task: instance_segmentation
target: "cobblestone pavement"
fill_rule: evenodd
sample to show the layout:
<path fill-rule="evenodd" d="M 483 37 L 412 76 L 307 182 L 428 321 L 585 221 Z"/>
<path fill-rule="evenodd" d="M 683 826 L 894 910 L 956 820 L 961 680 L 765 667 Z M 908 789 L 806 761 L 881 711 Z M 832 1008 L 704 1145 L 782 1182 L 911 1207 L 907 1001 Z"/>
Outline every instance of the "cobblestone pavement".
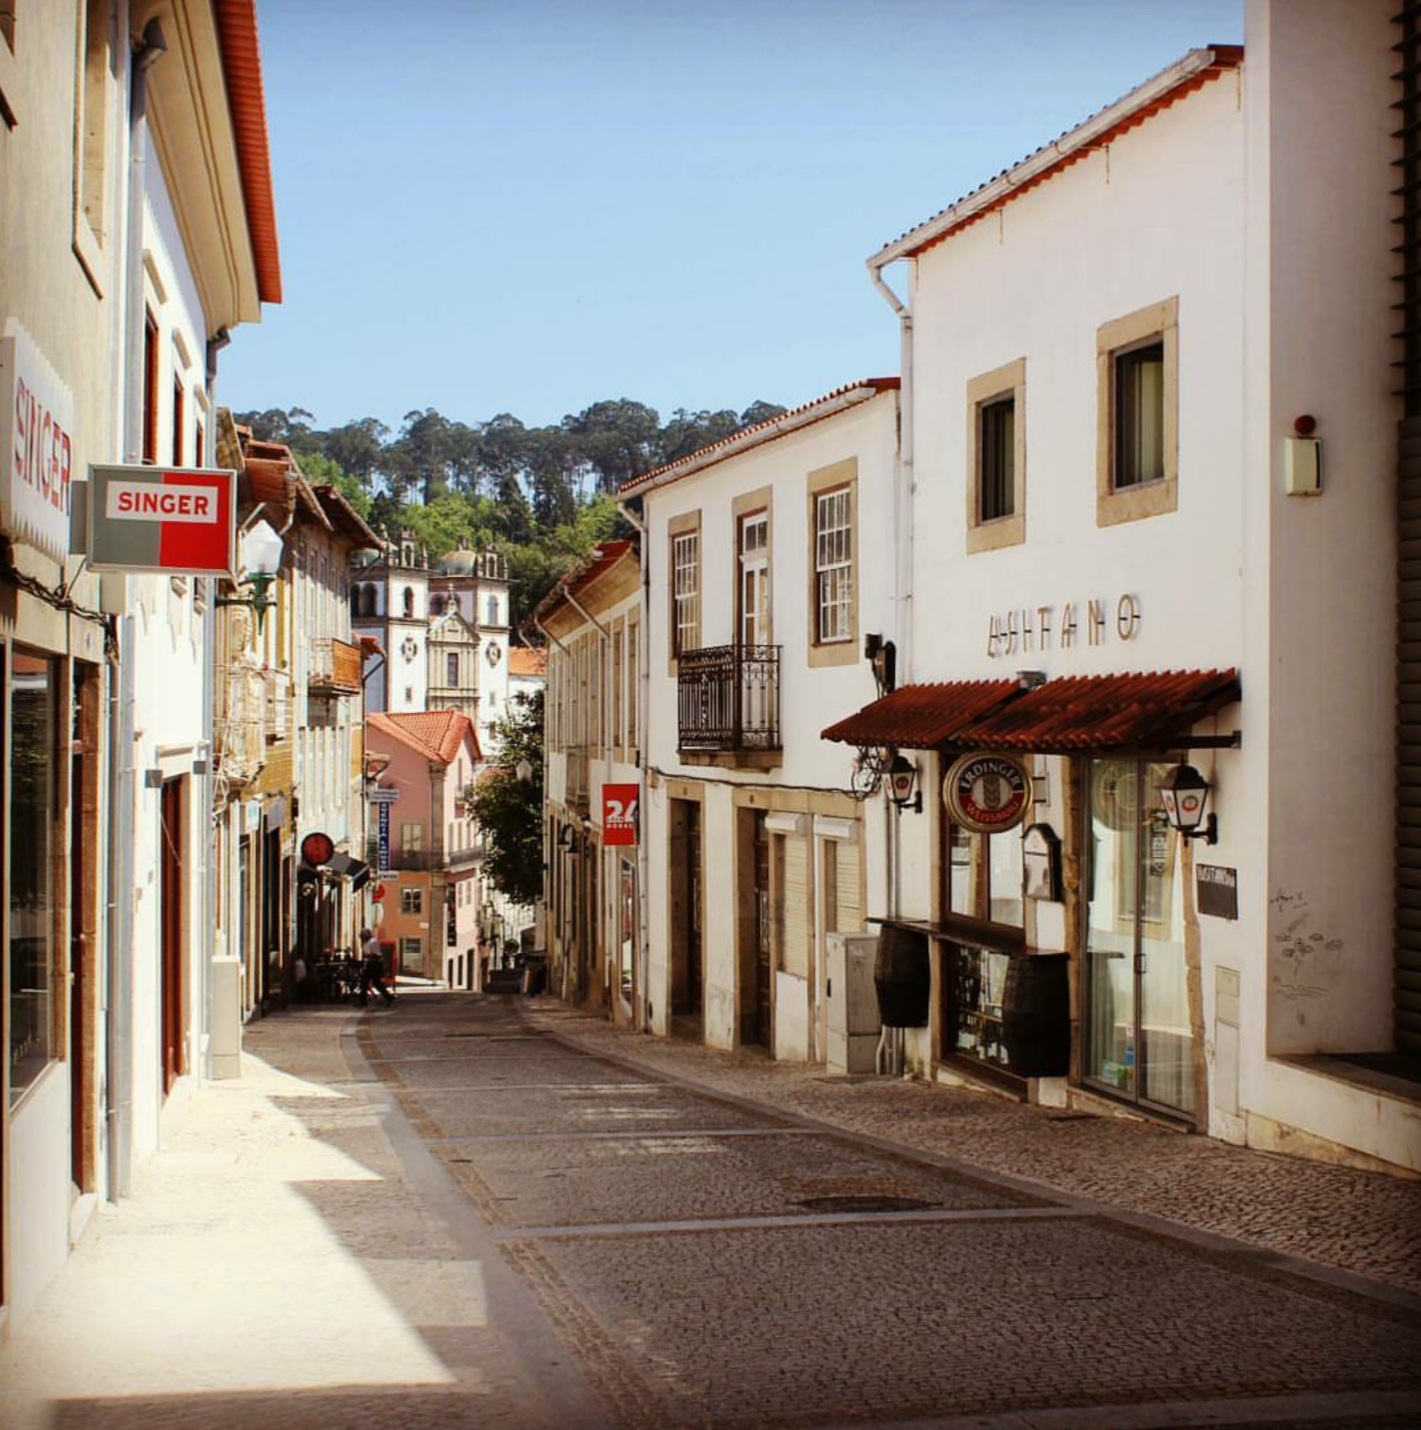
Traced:
<path fill-rule="evenodd" d="M 256 1424 L 350 1430 L 576 1430 L 799 1426 L 910 1430 L 1146 1430 L 1174 1426 L 1392 1430 L 1421 1424 L 1421 1299 L 1416 1296 L 1417 1183 L 1242 1152 L 1113 1118 L 1065 1119 L 983 1094 L 895 1081 L 825 1079 L 821 1071 L 625 1034 L 550 1002 L 420 993 L 388 1010 L 298 1009 L 250 1026 L 242 1080 L 203 1086 L 165 1129 L 165 1150 L 138 1174 L 134 1197 L 103 1213 L 38 1308 L 0 1350 L 0 1425 L 6 1430 L 231 1430 Z"/>
<path fill-rule="evenodd" d="M 527 1000 L 528 1027 L 546 1030 L 586 1050 L 634 1063 L 640 1069 L 960 1162 L 988 1173 L 1024 1179 L 1039 1185 L 1356 1273 L 1421 1295 L 1421 1181 L 1243 1149 L 1131 1118 L 1069 1113 L 1025 1105 L 990 1092 L 903 1080 L 826 1077 L 821 1067 L 773 1063 L 754 1051 L 722 1053 L 698 1045 L 620 1031 L 549 999 Z"/>
<path fill-rule="evenodd" d="M 1240 1195 L 1269 1194 L 1277 1224 L 1313 1201 L 1347 1256 L 1365 1263 L 1352 1219 L 1380 1209 L 1400 1249 L 1413 1248 L 1416 1184 L 1222 1149 L 1117 1118 L 1065 1119 L 971 1092 L 894 1082 L 825 1080 L 821 1072 L 620 1033 L 552 1002 L 429 1000 L 416 1021 L 377 1023 L 364 1030 L 365 1053 L 497 1236 L 623 1426 L 874 1424 L 994 1427 L 1213 1424 L 1405 1425 L 1421 1423 L 1421 1301 L 1405 1292 L 1406 1268 L 1385 1283 L 1257 1253 L 1163 1220 Z M 1181 1198 L 1173 1182 L 1180 1176 L 1200 1182 Z M 1027 1140 L 1051 1138 L 1044 1159 Z M 1204 1214 L 1191 1227 L 1221 1233 Z"/>

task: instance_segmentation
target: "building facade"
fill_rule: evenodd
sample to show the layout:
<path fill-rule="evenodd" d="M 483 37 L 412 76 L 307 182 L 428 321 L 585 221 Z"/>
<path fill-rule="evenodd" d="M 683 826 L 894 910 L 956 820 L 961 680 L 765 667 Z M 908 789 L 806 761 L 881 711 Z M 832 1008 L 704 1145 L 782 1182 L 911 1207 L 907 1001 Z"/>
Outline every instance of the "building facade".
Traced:
<path fill-rule="evenodd" d="M 281 297 L 255 18 L 251 5 L 179 0 L 154 20 L 148 8 L 96 0 L 83 6 L 35 5 L 0 24 L 0 364 L 5 450 L 28 455 L 0 477 L 2 703 L 4 889 L 0 913 L 7 1057 L 0 1122 L 0 1329 L 23 1317 L 64 1261 L 99 1200 L 124 1194 L 134 1165 L 160 1145 L 165 1109 L 210 1071 L 209 1021 L 214 921 L 210 838 L 213 618 L 211 583 L 185 575 L 83 573 L 70 527 L 87 467 L 100 463 L 211 467 L 215 359 L 230 330 Z"/>
<path fill-rule="evenodd" d="M 825 730 L 881 771 L 894 755 L 911 762 L 926 794 L 921 815 L 878 804 L 868 863 L 890 871 L 869 901 L 889 940 L 930 969 L 931 996 L 902 1039 L 907 1067 L 925 1077 L 990 1079 L 1049 1101 L 1130 1110 L 1248 1145 L 1416 1169 L 1421 1143 L 1394 1029 L 1408 996 L 1392 934 L 1394 828 L 1376 813 L 1394 804 L 1396 568 L 1375 554 L 1395 548 L 1392 222 L 1396 30 L 1388 6 L 1305 3 L 1249 5 L 1246 49 L 1201 49 L 878 253 L 869 265 L 906 324 L 905 436 L 896 567 L 904 579 L 895 636 L 902 686 Z M 1188 838 L 1171 815 L 1205 788 L 1215 824 Z"/>
<path fill-rule="evenodd" d="M 366 751 L 384 762 L 371 797 L 374 826 L 372 841 L 381 889 L 375 925 L 390 971 L 399 976 L 445 982 L 452 987 L 477 987 L 478 904 L 475 891 L 479 854 L 465 795 L 481 759 L 476 732 L 467 715 L 449 711 L 366 715 Z"/>
<path fill-rule="evenodd" d="M 647 851 L 648 962 L 643 1017 L 655 1032 L 679 1031 L 721 1048 L 757 1043 L 782 1060 L 824 1059 L 830 1022 L 829 936 L 861 932 L 868 909 L 863 812 L 850 752 L 818 739 L 821 712 L 864 700 L 876 687 L 864 647 L 878 648 L 893 623 L 891 564 L 899 385 L 896 378 L 853 384 L 623 486 L 619 498 L 645 530 L 645 788 L 641 815 Z M 550 700 L 558 694 L 550 657 Z"/>
<path fill-rule="evenodd" d="M 540 604 L 533 620 L 548 640 L 545 710 L 544 946 L 549 956 L 552 986 L 560 995 L 626 1026 L 645 1027 L 646 963 L 643 936 L 643 891 L 647 876 L 641 830 L 643 724 L 640 707 L 642 632 L 641 570 L 635 544 L 622 539 L 604 543 L 577 565 Z"/>

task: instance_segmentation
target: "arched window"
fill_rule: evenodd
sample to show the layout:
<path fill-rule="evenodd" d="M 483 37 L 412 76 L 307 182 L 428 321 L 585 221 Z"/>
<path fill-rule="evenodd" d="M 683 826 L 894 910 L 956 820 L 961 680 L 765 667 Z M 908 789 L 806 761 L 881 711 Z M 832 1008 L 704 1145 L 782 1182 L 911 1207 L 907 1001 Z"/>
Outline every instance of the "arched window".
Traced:
<path fill-rule="evenodd" d="M 489 595 L 487 603 L 487 612 L 486 623 L 491 626 L 495 626 L 499 624 L 499 607 L 497 595 Z"/>
<path fill-rule="evenodd" d="M 408 618 L 414 617 L 415 613 L 415 594 L 413 588 L 406 586 L 403 592 L 403 602 L 404 616 Z"/>

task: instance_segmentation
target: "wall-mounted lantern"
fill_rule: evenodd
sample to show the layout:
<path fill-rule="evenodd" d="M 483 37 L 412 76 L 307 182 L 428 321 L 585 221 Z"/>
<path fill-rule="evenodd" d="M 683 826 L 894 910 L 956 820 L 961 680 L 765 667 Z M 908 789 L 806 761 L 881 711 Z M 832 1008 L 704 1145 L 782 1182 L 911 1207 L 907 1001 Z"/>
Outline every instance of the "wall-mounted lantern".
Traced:
<path fill-rule="evenodd" d="M 1217 843 L 1217 816 L 1210 812 L 1206 820 L 1204 810 L 1212 787 L 1193 766 L 1182 763 L 1170 770 L 1161 783 L 1159 789 L 1169 822 L 1185 839 L 1204 838 L 1209 845 Z"/>
<path fill-rule="evenodd" d="M 918 770 L 916 764 L 900 754 L 893 757 L 888 770 L 888 794 L 893 803 L 900 809 L 911 809 L 919 814 L 922 809 L 922 794 L 918 786 Z"/>
<path fill-rule="evenodd" d="M 214 600 L 217 606 L 247 606 L 255 613 L 258 633 L 262 630 L 265 612 L 275 604 L 275 598 L 269 594 L 269 588 L 279 573 L 283 551 L 282 537 L 263 519 L 249 529 L 242 537 L 242 558 L 244 570 L 238 584 L 251 586 L 251 594 L 244 596 L 219 596 Z"/>

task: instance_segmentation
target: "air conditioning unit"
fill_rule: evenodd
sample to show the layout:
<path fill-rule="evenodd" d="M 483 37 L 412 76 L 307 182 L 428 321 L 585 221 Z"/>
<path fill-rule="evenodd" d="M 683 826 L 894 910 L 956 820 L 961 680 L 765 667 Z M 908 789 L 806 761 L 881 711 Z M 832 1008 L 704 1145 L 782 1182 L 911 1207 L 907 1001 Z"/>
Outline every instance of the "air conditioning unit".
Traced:
<path fill-rule="evenodd" d="M 826 1070 L 832 1074 L 873 1073 L 881 1027 L 874 976 L 878 939 L 876 934 L 832 931 L 826 935 L 827 967 L 827 1023 Z"/>

